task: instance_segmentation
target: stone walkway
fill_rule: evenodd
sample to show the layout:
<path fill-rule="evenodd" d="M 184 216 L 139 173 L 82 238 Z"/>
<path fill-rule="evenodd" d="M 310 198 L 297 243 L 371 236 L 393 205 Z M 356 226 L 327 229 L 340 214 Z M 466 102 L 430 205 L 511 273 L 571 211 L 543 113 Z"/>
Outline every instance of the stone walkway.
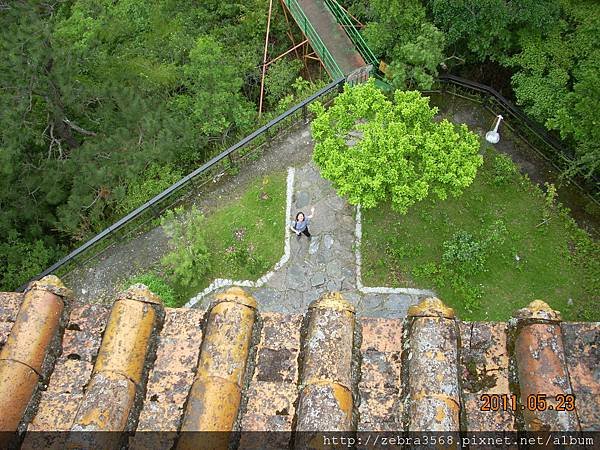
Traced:
<path fill-rule="evenodd" d="M 314 164 L 311 162 L 296 170 L 291 211 L 294 216 L 299 210 L 309 214 L 311 206 L 315 206 L 315 214 L 310 226 L 310 231 L 313 236 L 311 242 L 303 234 L 299 240 L 292 232 L 290 239 L 290 253 L 288 261 L 272 274 L 262 287 L 246 287 L 258 299 L 260 311 L 267 311 L 303 314 L 310 303 L 326 291 L 341 291 L 345 298 L 354 304 L 359 315 L 375 317 L 404 317 L 410 305 L 418 302 L 421 297 L 417 294 L 383 293 L 361 293 L 357 287 L 357 280 L 355 247 L 355 209 L 336 194 L 329 181 L 323 179 Z M 205 305 L 212 300 L 216 292 L 208 295 L 198 303 Z"/>

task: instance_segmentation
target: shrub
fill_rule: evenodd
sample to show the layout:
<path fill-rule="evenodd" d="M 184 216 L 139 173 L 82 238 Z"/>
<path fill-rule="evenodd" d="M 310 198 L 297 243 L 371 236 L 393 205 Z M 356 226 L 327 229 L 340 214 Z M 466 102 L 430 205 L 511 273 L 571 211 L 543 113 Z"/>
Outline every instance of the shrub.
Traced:
<path fill-rule="evenodd" d="M 175 293 L 173 288 L 162 278 L 157 274 L 151 272 L 147 272 L 136 276 L 132 278 L 128 281 L 128 285 L 140 283 L 148 287 L 152 292 L 160 297 L 164 305 L 168 307 L 175 307 L 179 306 L 175 298 Z"/>
<path fill-rule="evenodd" d="M 263 272 L 268 269 L 268 263 L 258 255 L 251 251 L 246 243 L 241 242 L 228 246 L 225 252 L 224 258 L 231 266 L 244 267 L 248 268 L 253 275 L 259 275 Z"/>
<path fill-rule="evenodd" d="M 555 185 L 552 183 L 544 183 L 546 190 L 544 194 L 543 218 L 546 223 L 550 219 L 557 206 L 557 191 Z"/>
<path fill-rule="evenodd" d="M 178 285 L 186 287 L 204 276 L 211 269 L 209 249 L 205 243 L 203 225 L 204 217 L 194 206 L 183 222 L 176 217 L 174 211 L 168 211 L 160 222 L 174 244 L 174 250 L 163 257 L 162 262 L 163 266 L 171 271 L 173 279 Z"/>
<path fill-rule="evenodd" d="M 181 173 L 170 166 L 161 166 L 152 163 L 141 177 L 135 179 L 128 185 L 126 194 L 117 204 L 116 211 L 120 214 L 125 214 L 130 212 L 137 208 L 170 186 L 182 177 Z"/>
<path fill-rule="evenodd" d="M 60 254 L 58 249 L 48 246 L 43 240 L 28 241 L 23 239 L 15 230 L 8 233 L 6 242 L 0 241 L 0 290 L 13 291 L 49 266 Z"/>
<path fill-rule="evenodd" d="M 458 231 L 451 239 L 444 242 L 442 260 L 443 264 L 449 269 L 464 275 L 473 275 L 478 273 L 484 269 L 485 257 L 485 247 L 470 234 L 464 231 Z"/>
<path fill-rule="evenodd" d="M 517 172 L 517 167 L 509 156 L 501 153 L 497 153 L 494 157 L 493 162 L 493 167 L 492 171 L 494 184 L 499 185 L 507 184 L 514 177 Z"/>

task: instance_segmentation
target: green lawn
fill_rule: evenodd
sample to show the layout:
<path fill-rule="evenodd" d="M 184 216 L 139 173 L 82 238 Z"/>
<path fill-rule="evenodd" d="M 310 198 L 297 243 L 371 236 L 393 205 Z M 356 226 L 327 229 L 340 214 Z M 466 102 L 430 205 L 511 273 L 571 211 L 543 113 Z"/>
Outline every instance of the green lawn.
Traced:
<path fill-rule="evenodd" d="M 515 173 L 500 185 L 494 181 L 496 151 L 488 148 L 484 152 L 485 162 L 474 182 L 461 197 L 443 201 L 428 199 L 412 207 L 406 215 L 395 213 L 388 204 L 363 212 L 363 283 L 368 286 L 407 286 L 434 289 L 440 298 L 455 309 L 462 319 L 503 321 L 508 319 L 515 310 L 524 306 L 534 299 L 542 299 L 563 313 L 566 320 L 600 320 L 599 284 L 600 280 L 600 246 L 577 227 L 566 211 L 559 207 L 552 209 L 545 208 L 545 195 L 528 180 Z M 449 273 L 453 273 L 452 265 L 442 264 L 443 244 L 459 231 L 469 232 L 479 243 L 485 242 L 494 226 L 498 228 L 503 229 L 501 242 L 486 246 L 481 270 L 465 277 L 467 290 L 452 283 Z M 545 210 L 550 211 L 550 219 L 542 225 Z"/>
<path fill-rule="evenodd" d="M 277 173 L 253 182 L 240 198 L 226 202 L 217 210 L 206 217 L 205 227 L 206 239 L 211 255 L 212 269 L 197 287 L 204 289 L 215 278 L 229 278 L 241 280 L 247 279 L 255 280 L 271 268 L 281 257 L 284 251 L 286 192 L 286 173 Z M 253 261 L 244 262 L 244 254 L 237 256 L 240 249 L 247 250 Z M 224 256 L 228 254 L 236 255 L 229 258 Z"/>
<path fill-rule="evenodd" d="M 178 284 L 164 267 L 159 267 L 153 272 L 142 274 L 131 280 L 155 286 L 156 293 L 170 300 L 164 301 L 167 306 L 180 306 L 187 302 L 190 298 L 204 289 L 216 278 L 227 278 L 239 280 L 255 280 L 273 267 L 284 253 L 284 221 L 286 202 L 286 173 L 274 173 L 269 176 L 253 181 L 239 197 L 224 199 L 218 208 L 205 215 L 200 229 L 207 247 L 210 269 L 199 277 L 193 277 L 194 282 L 186 285 Z"/>

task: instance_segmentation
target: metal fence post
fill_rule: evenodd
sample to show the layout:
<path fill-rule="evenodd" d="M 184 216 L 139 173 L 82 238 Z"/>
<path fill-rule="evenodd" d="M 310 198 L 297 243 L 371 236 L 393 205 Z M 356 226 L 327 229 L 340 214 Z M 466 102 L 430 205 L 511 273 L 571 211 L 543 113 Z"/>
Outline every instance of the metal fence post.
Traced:
<path fill-rule="evenodd" d="M 307 107 L 305 104 L 302 108 L 302 112 L 303 120 L 305 124 L 308 124 L 308 114 Z"/>

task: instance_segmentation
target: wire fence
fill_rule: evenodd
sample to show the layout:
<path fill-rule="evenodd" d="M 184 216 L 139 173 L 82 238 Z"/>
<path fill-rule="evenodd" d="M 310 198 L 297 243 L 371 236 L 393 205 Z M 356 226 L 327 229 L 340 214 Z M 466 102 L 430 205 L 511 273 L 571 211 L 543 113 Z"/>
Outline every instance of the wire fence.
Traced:
<path fill-rule="evenodd" d="M 270 144 L 274 135 L 303 121 L 308 122 L 308 106 L 317 100 L 327 102 L 343 89 L 345 78 L 338 78 L 327 85 L 306 99 L 295 105 L 211 159 L 139 207 L 105 229 L 18 288 L 17 291 L 23 292 L 30 282 L 40 279 L 49 274 L 63 275 L 78 265 L 84 265 L 102 255 L 112 246 L 137 234 L 166 210 L 182 203 L 209 182 L 214 181 L 224 174 L 231 167 L 239 164 Z"/>

